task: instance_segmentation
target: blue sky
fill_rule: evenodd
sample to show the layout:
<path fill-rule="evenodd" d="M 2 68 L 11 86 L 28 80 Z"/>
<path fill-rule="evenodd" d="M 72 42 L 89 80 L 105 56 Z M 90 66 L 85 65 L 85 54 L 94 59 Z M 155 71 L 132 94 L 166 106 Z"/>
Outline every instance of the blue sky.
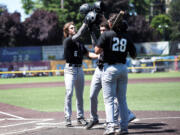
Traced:
<path fill-rule="evenodd" d="M 6 5 L 7 8 L 10 13 L 12 13 L 16 11 L 20 13 L 21 15 L 21 21 L 25 21 L 24 20 L 27 16 L 24 12 L 23 8 L 22 7 L 21 0 L 0 0 L 0 4 Z"/>

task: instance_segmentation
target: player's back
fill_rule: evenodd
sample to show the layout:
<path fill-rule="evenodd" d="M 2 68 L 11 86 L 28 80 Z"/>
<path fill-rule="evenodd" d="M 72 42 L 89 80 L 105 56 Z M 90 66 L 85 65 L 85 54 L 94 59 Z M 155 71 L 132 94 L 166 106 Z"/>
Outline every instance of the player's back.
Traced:
<path fill-rule="evenodd" d="M 103 33 L 101 39 L 104 40 L 103 46 L 104 52 L 104 58 L 105 62 L 114 64 L 115 63 L 121 63 L 125 64 L 126 62 L 126 57 L 127 57 L 129 41 L 127 36 L 125 35 L 127 34 L 122 34 L 118 33 L 118 34 L 115 32 L 111 30 L 109 31 L 107 31 Z"/>

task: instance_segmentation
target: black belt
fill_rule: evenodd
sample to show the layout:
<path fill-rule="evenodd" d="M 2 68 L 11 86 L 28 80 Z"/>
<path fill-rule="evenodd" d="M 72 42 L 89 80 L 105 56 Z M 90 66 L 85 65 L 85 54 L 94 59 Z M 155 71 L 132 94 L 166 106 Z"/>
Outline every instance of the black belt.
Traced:
<path fill-rule="evenodd" d="M 78 64 L 66 63 L 69 67 L 81 67 L 82 65 L 83 64 Z"/>
<path fill-rule="evenodd" d="M 98 68 L 101 70 L 102 70 L 104 66 L 103 63 L 98 61 L 97 64 Z"/>

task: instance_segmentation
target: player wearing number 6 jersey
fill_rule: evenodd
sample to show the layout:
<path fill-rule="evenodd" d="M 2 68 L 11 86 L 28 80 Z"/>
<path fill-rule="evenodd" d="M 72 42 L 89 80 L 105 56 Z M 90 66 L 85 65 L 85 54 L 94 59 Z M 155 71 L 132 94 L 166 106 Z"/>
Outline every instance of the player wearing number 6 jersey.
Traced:
<path fill-rule="evenodd" d="M 126 57 L 127 57 L 129 53 L 131 57 L 134 58 L 136 57 L 136 51 L 135 47 L 133 43 L 128 36 L 128 35 L 120 31 L 122 28 L 119 30 L 118 28 L 116 31 L 112 30 L 107 31 L 102 34 L 98 40 L 97 44 L 95 48 L 95 53 L 100 54 L 103 50 L 104 56 L 104 65 L 102 77 L 102 82 L 103 94 L 105 106 L 106 118 L 107 126 L 106 130 L 104 134 L 107 135 L 115 133 L 114 128 L 114 97 L 118 96 L 117 97 L 119 105 L 120 114 L 121 120 L 120 127 L 121 125 L 121 130 L 120 134 L 124 134 L 128 133 L 128 109 L 126 101 L 126 95 L 128 79 L 128 73 L 126 64 Z M 113 23 L 116 18 L 116 14 L 109 19 L 109 24 L 111 29 Z M 121 26 L 121 24 L 119 24 L 119 29 Z"/>

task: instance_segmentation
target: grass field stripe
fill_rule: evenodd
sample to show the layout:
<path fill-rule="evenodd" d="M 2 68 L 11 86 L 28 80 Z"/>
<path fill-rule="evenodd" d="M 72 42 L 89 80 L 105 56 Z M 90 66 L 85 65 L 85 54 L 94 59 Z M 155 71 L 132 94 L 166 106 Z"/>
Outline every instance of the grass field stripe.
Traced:
<path fill-rule="evenodd" d="M 30 131 L 34 131 L 42 128 L 43 127 L 38 127 L 30 129 L 25 129 L 20 131 L 16 131 L 7 133 L 0 134 L 1 135 L 10 135 L 22 133 Z"/>
<path fill-rule="evenodd" d="M 21 117 L 8 113 L 0 111 L 0 113 L 8 116 L 14 117 L 19 119 L 23 119 L 25 118 Z"/>

